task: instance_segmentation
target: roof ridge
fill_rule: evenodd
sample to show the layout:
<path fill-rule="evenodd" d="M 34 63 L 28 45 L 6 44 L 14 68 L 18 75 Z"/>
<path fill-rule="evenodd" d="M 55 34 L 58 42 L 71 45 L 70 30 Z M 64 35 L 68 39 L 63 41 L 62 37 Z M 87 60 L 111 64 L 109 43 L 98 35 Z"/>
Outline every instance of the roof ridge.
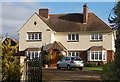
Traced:
<path fill-rule="evenodd" d="M 48 14 L 51 15 L 62 15 L 73 14 L 84 14 L 82 13 L 63 13 L 61 14 Z M 91 13 L 87 13 L 90 14 L 95 14 L 93 12 L 89 12 Z"/>

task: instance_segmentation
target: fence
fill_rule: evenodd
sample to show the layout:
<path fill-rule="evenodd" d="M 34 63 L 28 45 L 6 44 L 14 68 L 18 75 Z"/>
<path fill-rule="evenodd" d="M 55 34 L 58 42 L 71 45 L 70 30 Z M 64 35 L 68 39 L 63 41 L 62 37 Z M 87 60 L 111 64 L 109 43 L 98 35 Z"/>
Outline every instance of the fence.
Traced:
<path fill-rule="evenodd" d="M 26 80 L 29 82 L 42 82 L 42 66 L 41 59 L 39 58 L 35 58 L 33 59 L 27 59 L 26 64 Z"/>

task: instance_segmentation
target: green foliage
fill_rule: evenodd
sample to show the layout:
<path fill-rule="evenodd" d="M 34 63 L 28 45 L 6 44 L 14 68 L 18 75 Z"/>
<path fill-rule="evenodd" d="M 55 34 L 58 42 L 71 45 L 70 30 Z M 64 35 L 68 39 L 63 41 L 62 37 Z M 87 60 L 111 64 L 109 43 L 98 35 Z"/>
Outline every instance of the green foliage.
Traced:
<path fill-rule="evenodd" d="M 60 56 L 59 54 L 59 60 L 60 60 L 65 57 L 65 56 L 61 54 Z"/>
<path fill-rule="evenodd" d="M 10 82 L 15 81 L 13 80 L 19 81 L 22 75 L 22 72 L 20 71 L 22 67 L 22 65 L 17 63 L 17 58 L 13 56 L 12 55 L 17 52 L 17 49 L 18 45 L 14 46 L 11 46 L 11 41 L 12 40 L 8 39 L 8 36 L 5 41 L 6 42 L 2 44 L 2 81 L 5 82 Z"/>
<path fill-rule="evenodd" d="M 103 60 L 102 62 L 101 60 L 100 66 L 104 66 Z"/>
<path fill-rule="evenodd" d="M 96 67 L 96 64 L 92 62 L 88 62 L 83 64 L 85 65 L 83 66 L 88 67 Z"/>
<path fill-rule="evenodd" d="M 46 62 L 47 63 L 50 59 L 50 58 L 47 54 L 46 56 L 45 54 L 44 59 Z"/>
<path fill-rule="evenodd" d="M 113 28 L 117 28 L 117 35 L 116 46 L 115 44 L 116 48 L 115 57 L 115 61 L 111 62 L 110 62 L 105 65 L 104 66 L 103 70 L 104 76 L 102 76 L 103 81 L 104 80 L 108 80 L 112 81 L 115 80 L 119 80 L 120 82 L 120 0 L 114 8 L 113 7 L 114 17 L 113 15 L 110 19 L 109 17 L 109 21 L 111 25 Z"/>

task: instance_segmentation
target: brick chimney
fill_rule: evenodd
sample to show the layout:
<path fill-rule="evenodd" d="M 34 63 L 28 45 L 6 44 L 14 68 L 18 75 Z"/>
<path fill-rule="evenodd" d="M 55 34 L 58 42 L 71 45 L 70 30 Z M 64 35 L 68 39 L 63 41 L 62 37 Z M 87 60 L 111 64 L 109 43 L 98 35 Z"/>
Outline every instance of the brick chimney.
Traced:
<path fill-rule="evenodd" d="M 83 24 L 87 24 L 88 16 L 88 9 L 87 4 L 86 2 L 83 6 Z"/>
<path fill-rule="evenodd" d="M 47 8 L 43 8 L 39 9 L 39 15 L 45 18 L 48 18 L 49 14 L 49 9 Z"/>

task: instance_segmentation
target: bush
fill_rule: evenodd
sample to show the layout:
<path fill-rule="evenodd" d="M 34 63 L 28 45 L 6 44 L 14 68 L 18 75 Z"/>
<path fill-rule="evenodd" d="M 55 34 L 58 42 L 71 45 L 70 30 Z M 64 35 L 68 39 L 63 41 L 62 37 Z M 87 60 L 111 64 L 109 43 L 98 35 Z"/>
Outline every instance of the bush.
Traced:
<path fill-rule="evenodd" d="M 60 60 L 66 56 L 63 55 L 59 55 L 59 60 Z"/>
<path fill-rule="evenodd" d="M 84 63 L 84 66 L 87 67 L 96 67 L 96 64 L 92 62 L 87 62 L 89 63 Z"/>
<path fill-rule="evenodd" d="M 46 56 L 45 54 L 44 59 L 46 62 L 47 63 L 50 59 L 50 58 L 47 54 Z"/>

